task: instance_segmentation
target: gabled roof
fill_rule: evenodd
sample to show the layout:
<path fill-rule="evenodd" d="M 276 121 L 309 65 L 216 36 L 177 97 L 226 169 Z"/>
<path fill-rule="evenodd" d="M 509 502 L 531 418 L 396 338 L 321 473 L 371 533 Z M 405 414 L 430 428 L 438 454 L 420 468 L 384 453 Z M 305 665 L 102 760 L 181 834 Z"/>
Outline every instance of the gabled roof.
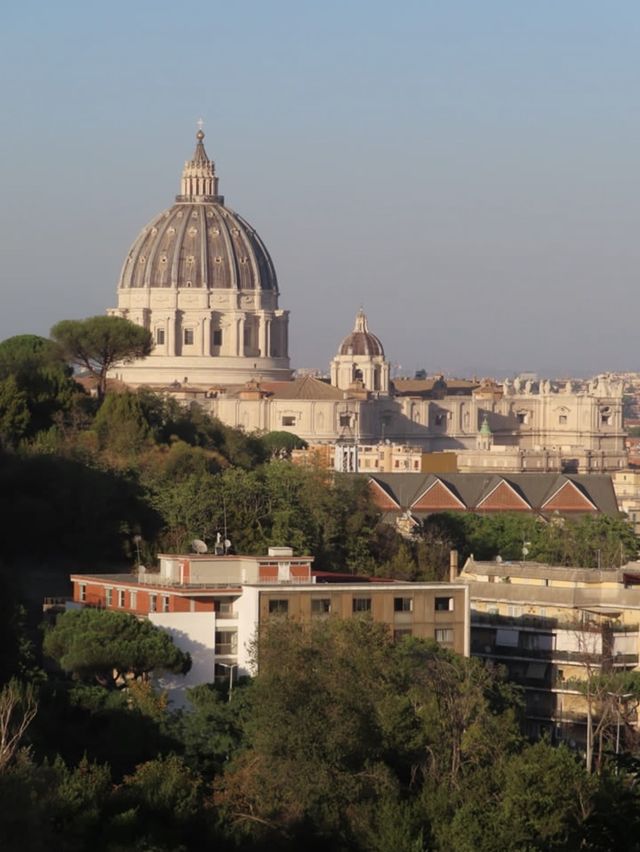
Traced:
<path fill-rule="evenodd" d="M 394 494 L 384 483 L 372 478 L 369 481 L 369 487 L 371 491 L 373 500 L 376 507 L 384 511 L 392 511 L 396 510 L 401 511 L 401 506 Z"/>
<path fill-rule="evenodd" d="M 479 503 L 475 507 L 477 511 L 530 511 L 533 506 L 525 499 L 518 486 L 501 477 L 500 480 L 484 495 Z"/>
<path fill-rule="evenodd" d="M 597 511 L 597 507 L 587 494 L 581 484 L 566 479 L 542 505 L 542 510 L 546 512 L 555 511 L 564 512 L 571 511 L 588 512 Z"/>
<path fill-rule="evenodd" d="M 398 505 L 398 512 L 410 511 L 417 516 L 452 510 L 450 505 L 458 500 L 467 511 L 528 511 L 544 514 L 560 513 L 597 512 L 615 516 L 619 511 L 610 475 L 602 474 L 564 474 L 531 472 L 516 474 L 453 473 L 425 474 L 395 473 L 370 475 L 370 480 L 383 489 L 385 494 Z M 431 493 L 431 499 L 422 500 Z M 390 511 L 390 502 L 384 509 Z"/>
<path fill-rule="evenodd" d="M 306 375 L 287 382 L 267 382 L 261 383 L 262 389 L 270 393 L 274 399 L 335 400 L 341 400 L 345 398 L 343 391 L 310 375 Z"/>
<path fill-rule="evenodd" d="M 465 510 L 466 506 L 460 497 L 454 492 L 453 488 L 441 479 L 436 477 L 426 488 L 418 498 L 412 504 L 412 511 L 432 511 L 432 512 Z"/>

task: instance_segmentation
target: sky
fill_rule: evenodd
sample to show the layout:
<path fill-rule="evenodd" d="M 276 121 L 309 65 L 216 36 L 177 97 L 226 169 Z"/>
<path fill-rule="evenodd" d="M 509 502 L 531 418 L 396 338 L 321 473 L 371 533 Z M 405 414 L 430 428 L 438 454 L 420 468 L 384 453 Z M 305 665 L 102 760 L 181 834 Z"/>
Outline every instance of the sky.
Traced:
<path fill-rule="evenodd" d="M 281 306 L 291 311 L 290 355 L 294 366 L 325 369 L 362 305 L 397 374 L 412 375 L 417 368 L 449 375 L 508 376 L 524 370 L 557 377 L 640 368 L 637 333 L 640 314 L 639 259 L 640 6 L 639 2 L 487 0 L 341 0 L 245 0 L 241 3 L 112 0 L 108 3 L 22 0 L 4 8 L 0 33 L 0 339 L 22 333 L 46 334 L 58 319 L 96 315 L 115 305 L 118 274 L 131 242 L 149 219 L 174 201 L 184 160 L 192 155 L 197 118 L 204 119 L 205 145 L 216 166 L 226 203 L 252 223 L 270 250 L 280 279 Z"/>

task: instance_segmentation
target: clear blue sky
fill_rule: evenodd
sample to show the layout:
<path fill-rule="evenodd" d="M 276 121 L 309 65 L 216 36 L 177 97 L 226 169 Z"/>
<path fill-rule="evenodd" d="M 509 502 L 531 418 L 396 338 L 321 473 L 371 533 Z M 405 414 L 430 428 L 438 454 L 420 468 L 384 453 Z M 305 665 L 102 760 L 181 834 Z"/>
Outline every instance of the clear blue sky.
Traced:
<path fill-rule="evenodd" d="M 506 374 L 525 369 L 560 375 L 640 368 L 637 334 L 640 300 L 639 178 L 640 4 L 636 2 L 495 0 L 384 2 L 246 0 L 242 2 L 37 2 L 22 0 L 3 9 L 0 43 L 2 130 L 0 137 L 0 338 L 23 332 L 45 333 L 57 319 L 93 315 L 115 305 L 117 277 L 130 243 L 150 217 L 173 202 L 183 161 L 191 154 L 196 118 L 204 118 L 208 153 L 215 158 L 226 203 L 251 221 L 268 245 L 279 273 L 282 306 L 291 310 L 293 365 L 326 367 L 362 303 L 391 360 L 407 374 L 420 367 L 455 374 Z"/>

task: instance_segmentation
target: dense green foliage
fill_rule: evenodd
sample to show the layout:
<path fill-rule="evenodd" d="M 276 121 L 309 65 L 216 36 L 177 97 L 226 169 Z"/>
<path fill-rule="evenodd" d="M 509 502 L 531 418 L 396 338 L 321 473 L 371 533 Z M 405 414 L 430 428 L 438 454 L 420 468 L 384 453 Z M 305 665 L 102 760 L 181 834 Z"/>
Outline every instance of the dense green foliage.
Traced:
<path fill-rule="evenodd" d="M 225 688 L 205 684 L 190 691 L 188 707 L 173 711 L 149 683 L 130 681 L 125 690 L 83 683 L 84 667 L 69 681 L 52 672 L 36 691 L 27 692 L 14 683 L 0 692 L 0 741 L 4 741 L 2 696 L 15 695 L 12 730 L 16 731 L 37 691 L 38 715 L 26 723 L 6 762 L 0 765 L 0 833 L 4 850 L 56 849 L 78 851 L 231 849 L 377 852 L 520 852 L 524 850 L 639 850 L 640 806 L 636 773 L 607 757 L 592 775 L 578 756 L 544 741 L 529 745 L 519 735 L 520 698 L 500 672 L 416 638 L 394 644 L 384 627 L 366 619 L 341 620 L 328 617 L 306 626 L 276 618 L 263 630 L 254 649 L 261 671 L 226 695 Z M 77 621 L 63 617 L 64 630 L 87 634 Z M 110 613 L 95 614 L 106 623 Z"/>
<path fill-rule="evenodd" d="M 439 566 L 441 572 L 451 549 L 457 549 L 462 559 L 472 554 L 479 560 L 493 559 L 499 555 L 506 560 L 526 559 L 556 565 L 609 568 L 617 567 L 637 557 L 638 542 L 631 526 L 626 519 L 607 516 L 582 516 L 575 520 L 555 516 L 549 522 L 533 516 L 511 513 L 480 515 L 469 513 L 443 513 L 432 515 L 423 522 L 422 540 L 435 569 Z"/>

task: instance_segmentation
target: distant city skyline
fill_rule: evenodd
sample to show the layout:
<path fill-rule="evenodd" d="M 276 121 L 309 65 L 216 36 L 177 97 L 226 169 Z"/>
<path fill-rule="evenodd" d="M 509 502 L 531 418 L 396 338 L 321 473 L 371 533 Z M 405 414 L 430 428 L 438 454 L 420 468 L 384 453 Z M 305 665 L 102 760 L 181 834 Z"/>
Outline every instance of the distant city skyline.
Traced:
<path fill-rule="evenodd" d="M 0 142 L 1 339 L 20 333 L 46 334 L 58 319 L 99 314 L 115 304 L 117 278 L 130 245 L 146 221 L 174 201 L 184 160 L 191 156 L 197 119 L 203 118 L 208 153 L 215 159 L 225 202 L 251 223 L 265 241 L 278 271 L 282 307 L 291 310 L 291 365 L 326 370 L 361 304 L 396 371 L 503 377 L 524 371 L 558 377 L 640 369 L 635 332 L 640 311 L 638 117 L 640 7 L 629 1 L 610 7 L 589 0 L 533 4 L 404 2 L 394 9 L 380 2 L 302 4 L 288 0 L 231 7 L 194 0 L 188 13 L 166 4 L 114 2 L 102 8 L 65 0 L 54 6 L 35 0 L 5 10 L 0 46 L 5 126 Z"/>

